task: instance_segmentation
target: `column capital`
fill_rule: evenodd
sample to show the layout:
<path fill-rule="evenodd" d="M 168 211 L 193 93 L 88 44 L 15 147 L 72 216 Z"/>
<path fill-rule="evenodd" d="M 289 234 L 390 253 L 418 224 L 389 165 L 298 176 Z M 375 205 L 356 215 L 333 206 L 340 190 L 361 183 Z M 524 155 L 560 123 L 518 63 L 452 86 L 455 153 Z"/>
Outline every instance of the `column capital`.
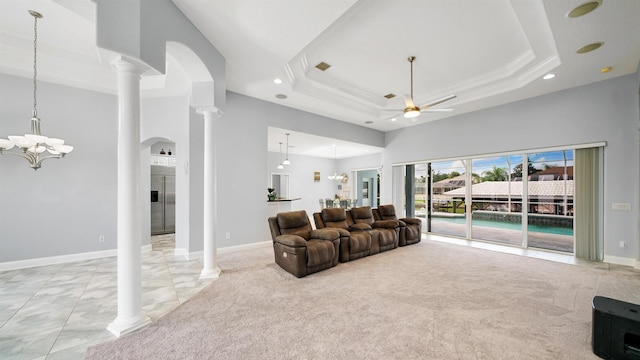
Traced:
<path fill-rule="evenodd" d="M 125 72 L 141 76 L 144 72 L 148 72 L 151 68 L 143 62 L 132 58 L 121 55 L 117 55 L 109 63 L 119 72 Z"/>
<path fill-rule="evenodd" d="M 196 112 L 200 114 L 204 115 L 205 119 L 211 117 L 219 118 L 223 116 L 223 112 L 218 109 L 217 108 L 212 106 L 207 106 L 209 107 L 200 107 L 196 108 Z"/>

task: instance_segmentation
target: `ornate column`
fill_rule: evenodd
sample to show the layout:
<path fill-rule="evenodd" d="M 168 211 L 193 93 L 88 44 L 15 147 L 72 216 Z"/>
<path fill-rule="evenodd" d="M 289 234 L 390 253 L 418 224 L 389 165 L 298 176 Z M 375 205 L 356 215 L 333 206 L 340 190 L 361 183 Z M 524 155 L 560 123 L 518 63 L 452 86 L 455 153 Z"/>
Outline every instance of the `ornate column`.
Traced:
<path fill-rule="evenodd" d="M 117 72 L 118 82 L 118 136 L 117 159 L 117 299 L 118 314 L 115 320 L 108 325 L 107 329 L 118 337 L 150 324 L 151 320 L 142 312 L 141 244 L 140 221 L 140 211 L 138 191 L 140 179 L 140 80 L 141 68 L 132 61 L 120 58 L 112 63 Z"/>
<path fill-rule="evenodd" d="M 219 112 L 211 110 L 197 110 L 204 115 L 204 244 L 203 267 L 200 278 L 217 278 L 221 274 L 221 270 L 217 265 L 216 231 L 217 227 L 217 196 L 216 191 L 217 187 L 216 146 L 215 138 L 216 132 L 216 122 Z"/>

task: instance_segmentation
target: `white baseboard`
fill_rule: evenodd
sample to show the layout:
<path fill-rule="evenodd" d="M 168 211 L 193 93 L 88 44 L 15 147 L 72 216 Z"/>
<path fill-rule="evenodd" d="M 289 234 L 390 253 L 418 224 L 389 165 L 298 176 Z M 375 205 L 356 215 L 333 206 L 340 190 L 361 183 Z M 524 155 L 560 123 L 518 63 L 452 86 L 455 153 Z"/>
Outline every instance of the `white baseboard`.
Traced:
<path fill-rule="evenodd" d="M 174 251 L 174 255 L 177 257 L 184 257 L 185 259 L 188 258 L 188 253 L 186 249 L 182 248 L 175 248 Z"/>
<path fill-rule="evenodd" d="M 5 262 L 0 263 L 0 271 L 4 271 L 34 267 L 52 265 L 72 262 L 117 256 L 117 249 L 106 250 L 73 254 L 57 256 L 39 258 L 22 260 Z M 272 241 L 264 241 L 255 243 L 226 247 L 217 249 L 217 254 L 222 254 L 261 248 L 265 247 L 272 246 Z M 203 258 L 203 251 L 188 252 L 182 248 L 176 248 L 174 252 L 175 256 L 181 256 L 188 260 Z M 141 247 L 142 252 L 147 252 L 152 250 L 152 245 L 148 244 Z"/>
<path fill-rule="evenodd" d="M 95 259 L 116 256 L 118 251 L 115 249 L 109 249 L 111 250 L 106 250 L 91 252 L 73 254 L 49 257 L 38 258 L 32 259 L 13 261 L 0 263 L 0 271 L 12 270 L 32 267 L 52 265 L 71 262 Z"/>
<path fill-rule="evenodd" d="M 217 250 L 217 254 L 221 254 L 230 253 L 255 249 L 271 246 L 273 241 L 265 241 L 261 242 L 239 245 L 234 246 L 219 248 Z M 173 255 L 183 257 L 187 260 L 190 260 L 198 258 L 203 258 L 205 252 L 201 251 L 192 252 L 188 252 L 183 248 L 176 248 Z"/>
<path fill-rule="evenodd" d="M 262 241 L 264 242 L 259 242 L 253 243 L 234 246 L 219 248 L 217 249 L 217 253 L 220 254 L 230 253 L 239 251 L 243 251 L 255 249 L 272 246 L 273 242 L 271 241 Z"/>
<path fill-rule="evenodd" d="M 605 255 L 603 261 L 607 263 L 615 264 L 620 265 L 636 267 L 638 266 L 638 262 L 636 259 L 632 258 L 621 257 L 608 255 Z"/>
<path fill-rule="evenodd" d="M 14 270 L 19 269 L 51 265 L 88 260 L 117 256 L 117 249 L 108 249 L 110 250 L 105 250 L 90 252 L 72 254 L 48 257 L 30 259 L 6 262 L 0 263 L 0 271 Z M 144 253 L 152 250 L 152 244 L 148 244 L 146 245 L 142 245 L 141 250 Z"/>

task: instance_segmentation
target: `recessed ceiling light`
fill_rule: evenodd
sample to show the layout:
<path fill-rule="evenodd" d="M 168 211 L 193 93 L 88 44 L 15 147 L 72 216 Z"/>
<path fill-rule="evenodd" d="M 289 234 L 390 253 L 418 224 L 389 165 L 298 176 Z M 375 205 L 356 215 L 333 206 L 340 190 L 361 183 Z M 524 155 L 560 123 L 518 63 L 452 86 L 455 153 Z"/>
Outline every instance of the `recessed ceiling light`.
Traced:
<path fill-rule="evenodd" d="M 590 52 L 595 50 L 601 47 L 604 43 L 605 42 L 595 42 L 597 43 L 593 43 L 586 45 L 579 49 L 577 51 L 578 54 L 582 54 Z"/>
<path fill-rule="evenodd" d="M 397 118 L 392 118 L 390 121 L 394 122 L 397 121 Z"/>
<path fill-rule="evenodd" d="M 556 75 L 553 73 L 549 73 L 543 76 L 544 81 L 545 80 L 548 80 L 554 78 Z"/>
<path fill-rule="evenodd" d="M 285 99 L 288 97 L 284 94 L 276 94 L 275 97 L 279 99 Z"/>
<path fill-rule="evenodd" d="M 600 0 L 596 0 L 598 1 L 590 1 L 583 4 L 575 8 L 568 13 L 568 17 L 573 18 L 579 17 L 587 14 L 591 12 L 601 5 L 602 1 Z"/>
<path fill-rule="evenodd" d="M 272 81 L 276 84 L 282 84 L 282 80 L 278 78 L 277 78 Z"/>
<path fill-rule="evenodd" d="M 612 67 L 608 66 L 610 67 L 604 67 L 600 69 L 601 74 L 602 73 L 606 73 L 611 71 L 612 69 Z"/>

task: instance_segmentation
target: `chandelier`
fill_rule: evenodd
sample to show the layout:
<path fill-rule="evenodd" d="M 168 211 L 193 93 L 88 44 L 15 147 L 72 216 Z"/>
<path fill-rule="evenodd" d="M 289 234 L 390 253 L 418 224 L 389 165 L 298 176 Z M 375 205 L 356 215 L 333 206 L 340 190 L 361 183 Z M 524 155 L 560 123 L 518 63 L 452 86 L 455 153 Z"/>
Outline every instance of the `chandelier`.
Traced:
<path fill-rule="evenodd" d="M 73 150 L 73 146 L 63 144 L 64 140 L 41 135 L 40 128 L 40 119 L 37 115 L 37 103 L 36 96 L 37 86 L 36 82 L 37 72 L 37 19 L 44 17 L 39 13 L 30 9 L 28 13 L 34 17 L 34 45 L 33 106 L 31 121 L 31 133 L 23 136 L 8 136 L 8 139 L 0 139 L 0 154 L 7 154 L 16 155 L 26 159 L 34 170 L 40 169 L 42 161 L 52 158 L 61 158 Z M 43 154 L 46 150 L 49 154 Z"/>
<path fill-rule="evenodd" d="M 342 181 L 344 177 L 344 175 L 338 175 L 336 170 L 335 169 L 335 162 L 337 162 L 337 154 L 336 145 L 333 145 L 334 149 L 334 172 L 333 174 L 328 176 L 329 181 L 330 180 L 337 181 Z"/>

